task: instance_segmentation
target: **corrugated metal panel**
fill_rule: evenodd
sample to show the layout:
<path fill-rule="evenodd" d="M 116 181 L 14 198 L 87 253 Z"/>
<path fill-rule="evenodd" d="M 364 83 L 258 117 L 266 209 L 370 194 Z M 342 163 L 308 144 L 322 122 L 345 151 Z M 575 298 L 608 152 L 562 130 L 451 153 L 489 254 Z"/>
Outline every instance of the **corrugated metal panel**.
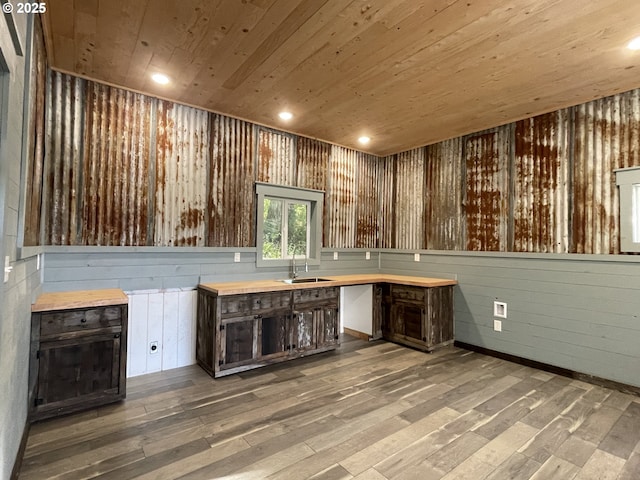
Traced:
<path fill-rule="evenodd" d="M 331 145 L 323 142 L 303 137 L 297 137 L 297 144 L 296 166 L 297 174 L 297 186 L 304 188 L 320 190 L 326 190 L 327 186 L 327 175 L 331 150 Z"/>
<path fill-rule="evenodd" d="M 29 246 L 38 245 L 40 240 L 40 233 L 42 198 L 42 180 L 45 143 L 45 102 L 47 78 L 46 54 L 40 16 L 34 16 L 34 34 L 32 56 L 32 68 L 30 81 L 29 104 L 29 127 L 28 152 L 27 156 L 28 164 L 26 187 L 27 189 L 24 218 L 24 244 Z"/>
<path fill-rule="evenodd" d="M 575 108 L 574 173 L 574 209 L 571 251 L 578 253 L 589 253 L 616 254 L 620 252 L 619 231 L 619 199 L 615 181 L 614 169 L 640 165 L 640 89 L 587 103 Z"/>
<path fill-rule="evenodd" d="M 328 205 L 328 239 L 325 235 L 325 246 L 332 248 L 349 248 L 355 246 L 356 220 L 356 177 L 357 155 L 356 151 L 333 145 L 330 163 L 330 180 L 328 194 L 326 198 Z"/>
<path fill-rule="evenodd" d="M 258 181 L 281 185 L 287 185 L 294 186 L 296 178 L 295 173 L 295 155 L 296 151 L 295 136 L 263 128 L 259 128 L 258 133 Z"/>
<path fill-rule="evenodd" d="M 254 159 L 254 126 L 250 123 L 219 115 L 213 115 L 211 125 L 211 155 L 208 242 L 208 246 L 225 247 L 248 247 L 255 246 L 255 197 L 254 184 L 255 180 Z"/>
<path fill-rule="evenodd" d="M 77 243 L 79 226 L 77 221 L 80 199 L 79 191 L 82 160 L 82 141 L 83 137 L 84 99 L 86 82 L 78 78 L 50 71 L 47 79 L 46 94 L 46 131 L 43 182 L 43 227 L 45 244 L 62 245 L 71 245 Z M 96 197 L 95 202 L 101 200 Z"/>
<path fill-rule="evenodd" d="M 508 126 L 498 128 L 465 137 L 465 145 L 466 188 L 465 197 L 467 250 L 476 251 L 506 251 L 508 247 L 509 151 L 510 137 L 510 130 Z"/>
<path fill-rule="evenodd" d="M 355 247 L 360 248 L 376 248 L 378 239 L 378 216 L 379 218 L 378 195 L 379 157 L 358 152 L 357 159 L 357 189 L 356 196 L 357 200 L 356 209 L 356 216 L 357 220 L 356 231 Z"/>
<path fill-rule="evenodd" d="M 464 232 L 464 221 L 462 205 L 463 190 L 463 159 L 463 141 L 460 137 L 428 146 L 426 153 L 425 229 L 426 237 L 426 248 L 441 250 L 461 250 L 465 248 L 463 230 Z"/>
<path fill-rule="evenodd" d="M 203 246 L 205 242 L 205 214 L 207 203 L 207 167 L 209 163 L 209 114 L 205 111 L 168 102 L 164 101 L 158 103 L 156 146 L 156 188 L 154 244 L 164 246 Z"/>
<path fill-rule="evenodd" d="M 513 205 L 514 219 L 514 251 L 527 252 L 544 252 L 567 253 L 569 246 L 569 156 L 570 110 L 566 109 L 520 121 L 515 124 L 515 160 L 513 174 L 514 188 Z"/>
<path fill-rule="evenodd" d="M 86 120 L 84 128 L 83 207 L 82 219 L 83 229 L 82 244 L 113 246 L 121 245 L 146 245 L 148 241 L 147 219 L 149 198 L 148 194 L 149 174 L 150 126 L 151 99 L 142 95 L 88 81 L 86 103 Z"/>
<path fill-rule="evenodd" d="M 378 183 L 379 195 L 378 202 L 379 206 L 378 227 L 379 235 L 378 248 L 395 248 L 395 214 L 395 172 L 396 154 L 379 159 L 378 166 L 379 178 Z"/>
<path fill-rule="evenodd" d="M 396 248 L 405 249 L 424 249 L 424 211 L 425 197 L 424 193 L 425 181 L 425 148 L 417 148 L 397 155 L 396 164 L 395 220 Z"/>

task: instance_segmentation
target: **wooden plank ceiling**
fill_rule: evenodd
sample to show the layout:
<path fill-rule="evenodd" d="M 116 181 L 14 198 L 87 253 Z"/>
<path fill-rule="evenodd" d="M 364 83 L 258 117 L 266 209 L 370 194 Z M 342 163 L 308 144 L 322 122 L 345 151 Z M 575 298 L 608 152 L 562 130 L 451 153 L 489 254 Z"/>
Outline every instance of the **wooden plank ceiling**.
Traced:
<path fill-rule="evenodd" d="M 640 34 L 640 7 L 637 0 L 430 0 L 74 0 L 49 0 L 43 20 L 50 65 L 55 69 L 304 135 L 381 155 L 389 154 L 640 87 L 640 53 L 624 48 L 631 38 Z M 150 74 L 161 71 L 171 78 L 170 84 L 161 87 L 150 80 Z M 276 114 L 285 109 L 296 115 L 290 122 L 282 122 Z M 373 139 L 367 148 L 357 144 L 358 136 L 365 134 Z"/>

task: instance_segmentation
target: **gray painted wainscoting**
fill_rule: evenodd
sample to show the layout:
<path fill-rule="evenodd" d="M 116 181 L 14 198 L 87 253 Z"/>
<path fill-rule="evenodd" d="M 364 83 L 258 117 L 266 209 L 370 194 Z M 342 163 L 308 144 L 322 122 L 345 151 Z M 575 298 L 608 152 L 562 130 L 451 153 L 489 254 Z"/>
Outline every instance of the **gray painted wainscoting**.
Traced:
<path fill-rule="evenodd" d="M 458 341 L 591 375 L 640 387 L 640 258 L 635 256 L 423 251 L 371 251 L 371 260 L 365 260 L 365 250 L 338 250 L 338 260 L 333 260 L 333 250 L 324 250 L 320 267 L 310 267 L 309 275 L 320 275 L 379 272 L 458 279 L 455 306 L 455 336 Z M 118 248 L 77 247 L 45 247 L 46 261 L 44 291 L 55 291 L 92 288 L 121 288 L 127 291 L 150 289 L 193 288 L 199 283 L 264 278 L 287 278 L 289 271 L 282 269 L 255 269 L 255 249 L 122 247 Z M 493 331 L 493 301 L 506 302 L 508 317 L 502 320 L 502 332 Z M 234 263 L 234 253 L 240 251 L 242 262 Z M 414 253 L 420 253 L 420 260 L 415 262 Z"/>
<path fill-rule="evenodd" d="M 455 300 L 455 339 L 462 342 L 635 386 L 640 386 L 640 257 L 600 255 L 462 252 L 444 252 L 422 251 L 419 262 L 414 262 L 414 252 L 399 253 L 381 252 L 380 260 L 382 272 L 458 279 Z M 493 301 L 507 302 L 507 319 L 502 319 L 502 332 L 493 331 Z"/>

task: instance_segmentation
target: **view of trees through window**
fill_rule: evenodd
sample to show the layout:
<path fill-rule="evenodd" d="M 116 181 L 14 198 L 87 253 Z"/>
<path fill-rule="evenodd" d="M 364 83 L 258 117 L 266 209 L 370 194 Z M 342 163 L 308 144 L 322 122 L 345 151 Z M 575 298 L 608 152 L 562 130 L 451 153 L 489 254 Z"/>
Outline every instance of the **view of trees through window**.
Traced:
<path fill-rule="evenodd" d="M 266 197 L 264 200 L 263 259 L 279 259 L 292 258 L 294 254 L 301 257 L 308 256 L 309 228 L 309 202 L 304 202 Z"/>

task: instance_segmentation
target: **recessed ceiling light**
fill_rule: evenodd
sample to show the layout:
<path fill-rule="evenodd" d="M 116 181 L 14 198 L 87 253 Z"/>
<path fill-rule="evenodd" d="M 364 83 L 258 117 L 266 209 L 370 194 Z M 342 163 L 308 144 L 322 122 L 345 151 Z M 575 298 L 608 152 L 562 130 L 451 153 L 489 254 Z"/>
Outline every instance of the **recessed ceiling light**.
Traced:
<path fill-rule="evenodd" d="M 279 117 L 283 120 L 290 120 L 293 118 L 293 114 L 289 112 L 285 111 L 279 113 Z"/>
<path fill-rule="evenodd" d="M 154 73 L 151 78 L 157 83 L 160 84 L 164 85 L 168 84 L 170 80 L 169 79 L 166 75 L 159 73 Z"/>
<path fill-rule="evenodd" d="M 367 144 L 370 142 L 371 138 L 367 136 L 362 136 L 358 138 L 358 141 L 362 144 Z"/>
<path fill-rule="evenodd" d="M 633 39 L 627 44 L 627 48 L 631 50 L 640 50 L 640 37 L 637 37 Z"/>

